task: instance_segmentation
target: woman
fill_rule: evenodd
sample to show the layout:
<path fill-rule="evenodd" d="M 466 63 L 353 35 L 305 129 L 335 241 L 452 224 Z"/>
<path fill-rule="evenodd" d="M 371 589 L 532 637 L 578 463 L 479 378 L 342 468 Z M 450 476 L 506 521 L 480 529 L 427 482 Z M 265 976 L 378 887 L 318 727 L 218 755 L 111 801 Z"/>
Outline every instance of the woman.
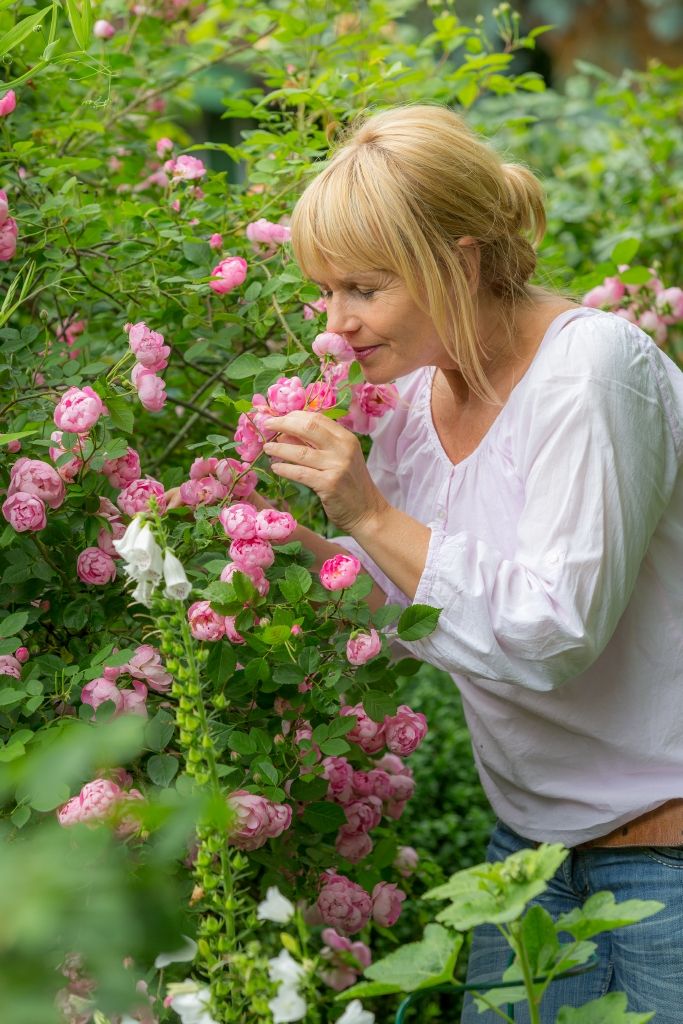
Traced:
<path fill-rule="evenodd" d="M 331 521 L 348 536 L 332 543 L 302 529 L 298 536 L 322 559 L 343 548 L 354 552 L 375 581 L 371 602 L 425 603 L 443 609 L 434 634 L 406 646 L 413 655 L 450 672 L 460 688 L 482 784 L 500 820 L 488 851 L 493 860 L 540 841 L 565 843 L 573 851 L 541 901 L 554 916 L 584 902 L 592 891 L 610 889 L 618 899 L 659 898 L 667 909 L 640 924 L 608 934 L 599 942 L 600 966 L 586 975 L 551 985 L 542 1020 L 554 1023 L 559 1005 L 578 1006 L 611 990 L 626 991 L 631 1011 L 657 1010 L 657 1024 L 679 1022 L 683 974 L 683 570 L 683 376 L 642 331 L 616 316 L 589 309 L 529 284 L 545 222 L 540 184 L 525 168 L 505 163 L 446 108 L 414 106 L 382 112 L 363 123 L 304 192 L 291 220 L 294 251 L 304 271 L 319 283 L 327 304 L 328 330 L 344 335 L 371 384 L 397 381 L 401 397 L 397 409 L 378 423 L 367 467 L 355 435 L 318 413 L 294 412 L 266 424 L 280 435 L 266 446 L 276 474 L 316 490 Z M 483 928 L 474 938 L 469 980 L 484 982 L 501 977 L 510 953 L 495 928 Z M 494 1013 L 478 1014 L 470 1001 L 463 1021 L 494 1021 Z"/>

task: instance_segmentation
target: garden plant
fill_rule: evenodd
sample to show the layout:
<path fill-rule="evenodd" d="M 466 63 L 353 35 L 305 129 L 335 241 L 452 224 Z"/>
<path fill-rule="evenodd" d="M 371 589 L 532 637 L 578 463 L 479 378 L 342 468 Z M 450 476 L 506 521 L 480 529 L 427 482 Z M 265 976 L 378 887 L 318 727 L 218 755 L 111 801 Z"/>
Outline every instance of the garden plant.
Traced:
<path fill-rule="evenodd" d="M 683 309 L 672 242 L 681 202 L 676 169 L 675 71 L 660 67 L 619 81 L 585 68 L 566 98 L 547 92 L 540 77 L 515 65 L 542 30 L 525 33 L 507 4 L 465 25 L 451 3 L 433 2 L 424 30 L 411 0 L 255 3 L 104 0 L 95 10 L 87 0 L 0 0 L 2 174 L 0 188 L 2 531 L 0 535 L 0 793 L 2 809 L 0 926 L 3 1020 L 111 1024 L 390 1021 L 407 987 L 392 982 L 392 949 L 421 931 L 448 954 L 424 980 L 431 989 L 455 970 L 458 938 L 474 921 L 456 914 L 434 925 L 421 896 L 461 894 L 451 871 L 480 861 L 487 814 L 468 767 L 458 810 L 460 834 L 442 863 L 436 845 L 437 794 L 411 803 L 432 737 L 419 700 L 438 682 L 410 656 L 410 644 L 435 628 L 439 608 L 367 605 L 371 582 L 351 554 L 317 565 L 300 541 L 301 526 L 332 536 L 316 499 L 272 474 L 263 449 L 269 415 L 307 408 L 338 419 L 369 446 L 373 425 L 396 405 L 396 388 L 366 384 L 343 339 L 325 330 L 324 301 L 291 259 L 287 220 L 308 173 L 348 122 L 369 108 L 416 100 L 449 103 L 546 174 L 553 208 L 544 271 L 556 285 L 637 322 L 677 358 Z M 569 962 L 552 940 L 541 958 L 538 938 L 558 930 L 534 910 L 514 923 L 562 850 L 521 864 L 534 878 L 505 919 L 525 985 L 515 996 L 537 1000 L 534 971 L 552 972 Z M 587 957 L 591 928 L 636 919 L 655 907 L 614 908 L 607 898 L 577 921 L 571 963 Z M 218 92 L 222 113 L 221 140 L 199 135 L 197 114 Z M 585 146 L 547 129 L 547 119 L 575 116 L 586 119 Z M 608 144 L 614 110 L 635 129 L 628 151 Z M 591 1021 L 644 1021 L 613 999 Z M 340 1002 L 364 971 L 377 987 Z M 510 900 L 518 879 L 498 874 L 501 894 Z M 657 120 L 656 128 L 629 98 L 636 93 Z M 434 724 L 442 744 L 454 743 L 453 730 Z M 436 995 L 421 1019 L 440 1019 Z M 597 98 L 581 88 L 599 77 Z M 612 201 L 591 199 L 599 184 Z M 537 948 L 531 974 L 523 957 Z"/>

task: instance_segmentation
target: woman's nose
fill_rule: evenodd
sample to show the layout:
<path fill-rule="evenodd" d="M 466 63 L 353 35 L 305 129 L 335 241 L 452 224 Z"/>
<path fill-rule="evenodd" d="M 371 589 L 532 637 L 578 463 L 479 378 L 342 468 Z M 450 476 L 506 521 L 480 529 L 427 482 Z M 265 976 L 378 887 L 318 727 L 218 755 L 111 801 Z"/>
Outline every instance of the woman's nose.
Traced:
<path fill-rule="evenodd" d="M 327 328 L 330 332 L 342 335 L 352 334 L 360 328 L 360 319 L 349 310 L 348 303 L 340 296 L 333 296 L 326 300 Z"/>

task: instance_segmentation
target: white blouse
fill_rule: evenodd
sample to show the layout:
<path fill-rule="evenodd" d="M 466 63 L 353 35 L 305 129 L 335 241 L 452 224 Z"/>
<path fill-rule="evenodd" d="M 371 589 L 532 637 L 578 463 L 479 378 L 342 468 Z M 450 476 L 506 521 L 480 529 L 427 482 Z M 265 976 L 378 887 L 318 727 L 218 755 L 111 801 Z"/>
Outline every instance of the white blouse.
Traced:
<path fill-rule="evenodd" d="M 388 501 L 432 529 L 427 561 L 413 601 L 442 608 L 437 630 L 425 639 L 402 645 L 406 652 L 451 673 L 460 689 L 481 782 L 498 817 L 529 839 L 573 845 L 597 837 L 672 797 L 683 797 L 683 395 L 683 375 L 642 331 L 615 315 L 579 307 L 553 320 L 532 362 L 477 449 L 455 466 L 441 446 L 431 415 L 432 368 L 421 369 L 399 380 L 400 406 L 377 423 L 367 466 Z M 411 603 L 350 537 L 338 540 L 356 554 L 393 603 Z"/>

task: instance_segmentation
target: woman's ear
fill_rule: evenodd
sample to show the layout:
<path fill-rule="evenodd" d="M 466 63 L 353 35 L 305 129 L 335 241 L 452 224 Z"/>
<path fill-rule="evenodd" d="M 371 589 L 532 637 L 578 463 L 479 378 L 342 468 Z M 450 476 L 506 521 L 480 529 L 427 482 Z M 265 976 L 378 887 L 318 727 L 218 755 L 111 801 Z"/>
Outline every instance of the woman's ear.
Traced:
<path fill-rule="evenodd" d="M 472 236 L 464 236 L 456 242 L 462 252 L 466 274 L 469 286 L 470 294 L 474 296 L 477 292 L 479 287 L 480 271 L 480 250 L 478 240 Z"/>

